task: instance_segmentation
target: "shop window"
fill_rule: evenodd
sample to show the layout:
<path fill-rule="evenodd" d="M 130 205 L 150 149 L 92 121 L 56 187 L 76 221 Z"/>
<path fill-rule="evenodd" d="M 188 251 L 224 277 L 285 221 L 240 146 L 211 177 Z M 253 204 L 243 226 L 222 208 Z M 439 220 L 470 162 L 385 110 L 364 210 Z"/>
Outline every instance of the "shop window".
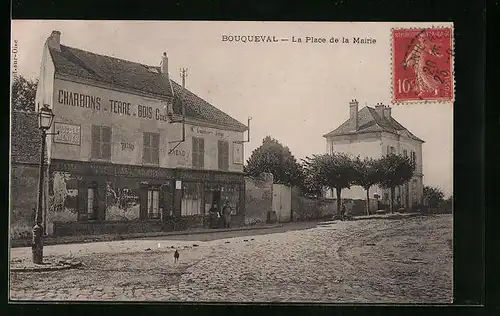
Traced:
<path fill-rule="evenodd" d="M 202 202 L 203 204 L 202 195 L 202 183 L 184 183 L 182 190 L 181 212 L 181 216 L 189 216 L 198 215 L 202 214 Z"/>
<path fill-rule="evenodd" d="M 147 205 L 148 215 L 148 219 L 158 219 L 161 217 L 160 214 L 160 193 L 159 188 L 155 187 L 151 187 L 148 191 Z"/>
<path fill-rule="evenodd" d="M 228 200 L 231 207 L 232 212 L 230 212 L 234 215 L 239 213 L 240 191 L 240 186 L 237 184 L 226 184 L 221 187 L 222 205 L 224 205 L 226 199 L 227 200 Z"/>
<path fill-rule="evenodd" d="M 198 168 L 204 168 L 204 139 L 202 138 L 193 137 L 192 140 L 192 163 L 193 167 Z"/>
<path fill-rule="evenodd" d="M 218 166 L 220 170 L 228 170 L 229 168 L 229 144 L 227 141 L 223 141 L 219 140 L 218 143 Z"/>
<path fill-rule="evenodd" d="M 111 147 L 112 131 L 111 127 L 95 125 L 92 125 L 92 133 L 91 137 L 92 141 L 92 147 L 91 154 L 92 158 L 96 159 L 109 160 L 111 159 Z"/>
<path fill-rule="evenodd" d="M 144 134 L 143 132 L 143 163 L 155 164 L 159 164 L 159 134 L 157 133 L 149 133 L 145 132 Z"/>

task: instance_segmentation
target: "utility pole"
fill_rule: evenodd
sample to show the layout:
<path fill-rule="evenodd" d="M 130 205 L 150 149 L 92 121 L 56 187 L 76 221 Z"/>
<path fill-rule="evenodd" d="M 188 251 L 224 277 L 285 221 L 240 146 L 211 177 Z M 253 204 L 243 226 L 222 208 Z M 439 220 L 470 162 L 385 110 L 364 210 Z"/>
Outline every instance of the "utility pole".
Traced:
<path fill-rule="evenodd" d="M 182 87 L 185 88 L 185 79 L 187 76 L 187 70 L 189 69 L 185 68 L 181 68 L 180 70 L 180 74 L 182 81 Z"/>

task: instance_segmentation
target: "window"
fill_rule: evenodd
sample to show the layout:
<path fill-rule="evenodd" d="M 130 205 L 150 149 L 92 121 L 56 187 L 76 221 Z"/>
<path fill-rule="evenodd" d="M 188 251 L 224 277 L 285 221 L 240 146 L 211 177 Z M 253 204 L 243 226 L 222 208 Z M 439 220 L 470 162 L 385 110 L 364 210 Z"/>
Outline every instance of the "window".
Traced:
<path fill-rule="evenodd" d="M 412 159 L 413 163 L 416 163 L 416 154 L 413 150 L 412 152 Z"/>
<path fill-rule="evenodd" d="M 155 133 L 144 133 L 143 136 L 143 163 L 158 164 L 159 164 L 159 134 Z"/>
<path fill-rule="evenodd" d="M 395 152 L 396 152 L 394 147 L 392 146 L 391 145 L 390 150 L 391 154 L 395 154 Z"/>
<path fill-rule="evenodd" d="M 390 153 L 390 147 L 388 144 L 387 149 L 387 155 L 391 154 Z"/>
<path fill-rule="evenodd" d="M 193 167 L 202 168 L 204 168 L 204 139 L 202 138 L 193 137 L 192 140 L 192 163 Z"/>
<path fill-rule="evenodd" d="M 92 125 L 92 150 L 91 154 L 92 158 L 98 159 L 109 160 L 111 159 L 111 144 L 112 132 L 111 127 L 104 126 Z"/>
<path fill-rule="evenodd" d="M 405 158 L 408 157 L 408 154 L 406 149 L 403 150 L 403 155 Z"/>
<path fill-rule="evenodd" d="M 224 170 L 228 170 L 229 166 L 229 144 L 227 141 L 223 141 L 219 140 L 218 143 L 218 163 L 219 169 Z"/>
<path fill-rule="evenodd" d="M 96 218 L 97 199 L 96 188 L 94 187 L 90 187 L 86 190 L 88 190 L 87 197 L 87 220 L 95 220 Z"/>
<path fill-rule="evenodd" d="M 181 212 L 181 216 L 189 216 L 198 215 L 202 214 L 202 207 L 203 203 L 202 196 L 202 183 L 186 183 L 186 181 L 183 185 L 182 191 Z"/>
<path fill-rule="evenodd" d="M 160 196 L 159 188 L 153 187 L 148 190 L 147 208 L 148 212 L 148 219 L 156 219 L 160 218 L 160 210 L 159 206 L 160 202 L 159 201 L 160 199 L 159 194 Z"/>

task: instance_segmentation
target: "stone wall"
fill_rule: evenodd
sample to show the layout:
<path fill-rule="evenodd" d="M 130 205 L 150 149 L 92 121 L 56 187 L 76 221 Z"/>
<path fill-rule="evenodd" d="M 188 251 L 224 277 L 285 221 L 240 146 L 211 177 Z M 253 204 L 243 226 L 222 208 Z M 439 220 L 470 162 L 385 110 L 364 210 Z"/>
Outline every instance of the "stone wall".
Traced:
<path fill-rule="evenodd" d="M 30 237 L 34 223 L 35 215 L 34 210 L 37 208 L 39 167 L 35 165 L 25 164 L 11 164 L 11 181 L 10 204 L 10 238 L 13 239 L 25 237 Z"/>
<path fill-rule="evenodd" d="M 294 221 L 299 221 L 329 218 L 333 217 L 333 215 L 337 215 L 337 200 L 329 198 L 311 198 L 302 196 L 299 190 L 293 187 L 292 192 L 292 217 Z M 366 201 L 359 199 L 342 199 L 346 207 L 346 212 L 348 215 L 357 216 L 366 215 Z M 370 199 L 370 211 L 373 215 L 377 209 L 377 201 L 374 199 Z"/>
<path fill-rule="evenodd" d="M 260 177 L 256 178 L 249 177 L 245 177 L 245 224 L 249 225 L 267 222 L 268 213 L 272 212 L 273 188 L 273 178 L 272 174 L 263 173 Z"/>

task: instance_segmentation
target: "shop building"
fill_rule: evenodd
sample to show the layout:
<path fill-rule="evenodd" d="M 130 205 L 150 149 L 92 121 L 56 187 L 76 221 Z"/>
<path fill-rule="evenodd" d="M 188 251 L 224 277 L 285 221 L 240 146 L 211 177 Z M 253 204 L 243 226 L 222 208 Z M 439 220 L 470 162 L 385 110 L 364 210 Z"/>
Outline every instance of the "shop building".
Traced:
<path fill-rule="evenodd" d="M 241 225 L 244 221 L 244 188 L 243 157 L 244 135 L 247 127 L 169 78 L 167 56 L 159 54 L 161 61 L 160 66 L 152 66 L 101 55 L 62 45 L 60 32 L 54 31 L 47 40 L 44 48 L 36 100 L 36 105 L 49 104 L 55 115 L 52 133 L 58 133 L 47 138 L 48 160 L 48 192 L 46 218 L 48 234 L 58 236 L 66 235 L 176 230 L 209 225 L 209 208 L 215 203 L 221 209 L 223 201 L 229 200 L 233 210 L 232 225 Z"/>

